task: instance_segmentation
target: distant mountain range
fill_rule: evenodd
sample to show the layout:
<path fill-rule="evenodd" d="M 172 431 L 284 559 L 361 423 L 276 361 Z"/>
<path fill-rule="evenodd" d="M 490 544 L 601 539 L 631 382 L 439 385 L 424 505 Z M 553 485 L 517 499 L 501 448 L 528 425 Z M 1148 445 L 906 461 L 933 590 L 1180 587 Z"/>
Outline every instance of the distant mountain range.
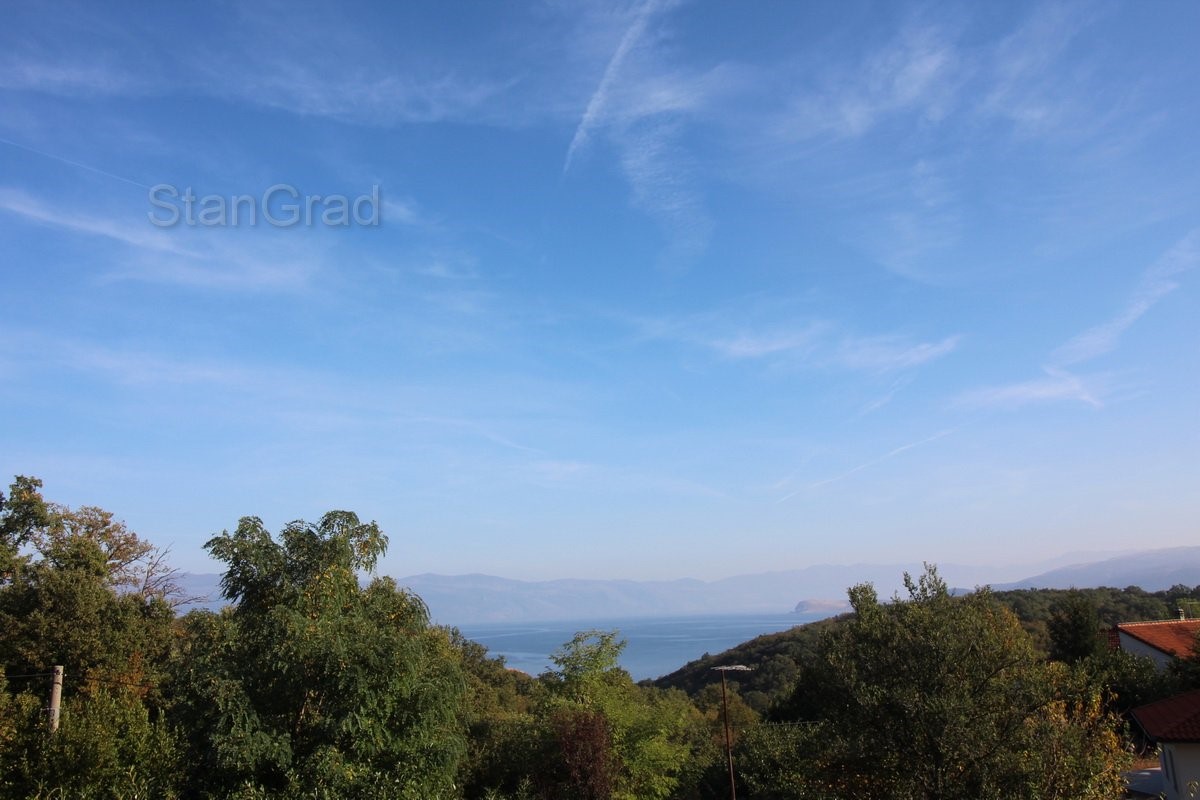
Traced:
<path fill-rule="evenodd" d="M 883 598 L 902 588 L 902 573 L 919 574 L 921 563 L 893 564 L 818 565 L 801 569 L 736 576 L 714 581 L 691 579 L 654 581 L 565 579 L 545 581 L 522 581 L 486 575 L 413 575 L 397 581 L 421 596 L 428 605 L 435 622 L 460 625 L 490 622 L 522 622 L 727 614 L 836 613 L 844 608 L 846 588 L 857 583 L 872 582 Z M 968 587 L 989 584 L 996 588 L 1058 588 L 1137 585 L 1152 592 L 1175 584 L 1200 585 L 1200 546 L 1130 553 L 1084 563 L 1087 554 L 1076 554 L 1022 567 L 939 565 L 939 572 L 950 585 Z M 209 607 L 220 606 L 217 574 L 191 574 L 183 577 L 188 594 L 210 596 Z M 1016 569 L 1034 577 L 1011 581 Z"/>
<path fill-rule="evenodd" d="M 1067 565 L 1011 583 L 994 585 L 996 589 L 1042 588 L 1061 589 L 1106 586 L 1118 588 L 1137 586 L 1148 591 L 1164 590 L 1178 584 L 1193 586 L 1200 584 L 1200 547 L 1178 547 L 1130 553 L 1100 561 Z"/>

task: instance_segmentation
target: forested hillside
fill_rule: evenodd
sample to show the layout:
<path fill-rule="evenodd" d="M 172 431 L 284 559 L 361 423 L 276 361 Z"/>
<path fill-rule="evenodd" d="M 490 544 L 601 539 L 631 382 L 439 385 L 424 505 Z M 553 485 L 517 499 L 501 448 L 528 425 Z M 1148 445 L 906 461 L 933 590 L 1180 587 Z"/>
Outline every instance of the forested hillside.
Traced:
<path fill-rule="evenodd" d="M 1163 591 L 1147 592 L 1137 587 L 1071 589 L 1022 589 L 989 593 L 992 598 L 1012 611 L 1038 651 L 1048 658 L 1055 653 L 1054 628 L 1058 622 L 1061 639 L 1069 636 L 1069 627 L 1063 624 L 1069 609 L 1083 615 L 1078 624 L 1083 626 L 1088 646 L 1101 647 L 1102 630 L 1119 622 L 1175 618 L 1181 608 L 1190 617 L 1200 617 L 1200 585 L 1193 587 L 1179 585 Z M 740 664 L 754 667 L 752 672 L 738 674 L 735 680 L 745 701 L 759 712 L 766 712 L 774 702 L 792 690 L 799 676 L 801 664 L 818 650 L 822 636 L 848 623 L 852 615 L 844 614 L 784 631 L 757 637 L 722 653 L 709 654 L 649 683 L 661 688 L 678 688 L 693 696 L 714 681 L 713 667 Z"/>
<path fill-rule="evenodd" d="M 665 676 L 646 682 L 661 688 L 677 688 L 693 696 L 714 682 L 716 674 L 713 669 L 720 666 L 743 665 L 752 667 L 752 672 L 731 674 L 743 700 L 760 713 L 767 711 L 774 700 L 791 690 L 799 676 L 800 664 L 811 658 L 818 650 L 822 635 L 842 625 L 851 616 L 847 614 L 797 626 L 787 631 L 759 636 L 719 654 L 708 654 Z"/>

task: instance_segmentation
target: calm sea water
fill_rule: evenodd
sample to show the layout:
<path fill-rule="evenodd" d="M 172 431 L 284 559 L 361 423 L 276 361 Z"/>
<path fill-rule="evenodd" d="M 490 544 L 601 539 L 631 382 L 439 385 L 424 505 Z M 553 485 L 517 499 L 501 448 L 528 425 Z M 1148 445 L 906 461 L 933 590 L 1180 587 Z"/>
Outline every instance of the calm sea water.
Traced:
<path fill-rule="evenodd" d="M 728 616 L 699 616 L 679 618 L 651 618 L 573 621 L 522 624 L 498 623 L 458 626 L 465 636 L 487 647 L 491 655 L 503 655 L 510 666 L 535 676 L 550 667 L 550 654 L 582 630 L 618 630 L 627 643 L 620 664 L 637 680 L 662 676 L 707 653 L 715 654 L 760 635 L 785 630 L 800 624 L 822 618 L 825 614 L 783 614 L 778 615 Z"/>

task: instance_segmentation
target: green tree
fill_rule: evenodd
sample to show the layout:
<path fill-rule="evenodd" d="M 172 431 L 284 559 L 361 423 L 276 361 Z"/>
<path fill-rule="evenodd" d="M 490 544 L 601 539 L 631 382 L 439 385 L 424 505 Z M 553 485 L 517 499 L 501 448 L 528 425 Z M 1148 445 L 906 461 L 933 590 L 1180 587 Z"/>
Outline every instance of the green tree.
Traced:
<path fill-rule="evenodd" d="M 1075 664 L 1099 652 L 1103 643 L 1100 634 L 1100 620 L 1096 604 L 1087 594 L 1073 590 L 1059 601 L 1047 623 L 1050 640 L 1049 652 L 1052 659 L 1071 664 Z"/>
<path fill-rule="evenodd" d="M 105 581 L 108 586 L 123 593 L 136 593 L 146 600 L 163 599 L 173 606 L 182 600 L 176 580 L 177 571 L 167 565 L 167 552 L 143 539 L 110 512 L 95 506 L 85 506 L 75 509 L 46 501 L 41 494 L 42 480 L 16 475 L 7 498 L 0 492 L 0 584 L 15 579 L 17 570 L 31 561 L 34 552 L 45 558 L 62 553 L 82 541 L 92 542 L 102 555 Z"/>
<path fill-rule="evenodd" d="M 1166 672 L 1167 682 L 1175 692 L 1189 691 L 1200 688 L 1200 633 L 1193 641 L 1191 653 L 1182 657 L 1172 659 Z"/>
<path fill-rule="evenodd" d="M 154 796 L 172 797 L 174 746 L 160 719 L 157 684 L 169 652 L 173 612 L 161 598 L 141 595 L 122 579 L 140 555 L 154 549 L 102 510 L 93 508 L 79 512 L 44 501 L 38 479 L 17 476 L 0 512 L 0 537 L 7 567 L 0 585 L 0 667 L 8 674 L 22 674 L 25 692 L 11 696 L 0 686 L 6 722 L 0 729 L 0 797 L 65 796 L 87 798 Z M 63 665 L 66 673 L 59 731 L 51 737 L 47 732 L 44 688 L 53 665 Z"/>
<path fill-rule="evenodd" d="M 833 795 L 826 792 L 820 781 L 814 781 L 812 776 L 822 774 L 825 767 L 816 755 L 824 749 L 822 726 L 818 724 L 773 724 L 769 723 L 749 728 L 738 742 L 734 755 L 738 783 L 745 795 L 760 800 L 826 800 Z M 728 796 L 727 779 L 722 761 L 711 782 L 720 792 L 714 791 L 710 795 L 714 798 Z"/>
<path fill-rule="evenodd" d="M 720 683 L 713 683 L 703 689 L 694 699 L 694 703 L 704 718 L 714 744 L 723 750 L 725 746 L 724 729 L 726 708 L 728 712 L 732 740 L 735 744 L 742 733 L 758 725 L 760 715 L 741 697 L 737 682 L 729 682 L 724 697 Z"/>
<path fill-rule="evenodd" d="M 953 597 L 932 567 L 916 580 L 904 576 L 909 598 L 881 604 L 871 586 L 859 585 L 849 591 L 854 617 L 825 638 L 816 658 L 806 667 L 784 717 L 823 721 L 822 748 L 812 756 L 817 793 L 832 797 L 884 796 L 906 800 L 945 798 L 1099 798 L 1119 795 L 1121 755 L 1110 719 L 1101 711 L 1099 694 L 1062 665 L 1046 665 L 1011 612 L 998 605 L 985 589 L 964 597 Z"/>
<path fill-rule="evenodd" d="M 387 578 L 374 578 L 366 588 L 360 587 L 358 572 L 373 570 L 388 541 L 375 523 L 361 523 L 352 512 L 328 512 L 319 523 L 291 522 L 275 540 L 258 518 L 243 518 L 235 532 L 217 535 L 206 544 L 210 553 L 228 566 L 222 581 L 223 594 L 237 605 L 221 613 L 194 612 L 184 619 L 185 634 L 173 681 L 176 721 L 188 741 L 189 785 L 195 795 L 222 797 L 421 798 L 425 800 L 455 796 L 454 781 L 464 746 L 460 709 L 465 688 L 458 657 L 444 632 L 429 625 L 425 605 Z"/>
<path fill-rule="evenodd" d="M 7 733 L 0 728 L 0 797 L 17 799 L 62 797 L 83 800 L 129 800 L 133 798 L 177 798 L 177 754 L 173 738 L 162 720 L 154 721 L 135 689 L 120 686 L 65 698 L 62 705 L 59 730 L 50 735 L 45 724 L 44 699 L 28 693 L 0 699 L 0 710 L 10 726 Z"/>
<path fill-rule="evenodd" d="M 39 479 L 16 475 L 7 496 L 0 492 L 0 585 L 12 579 L 15 571 L 23 562 L 21 551 L 38 533 L 46 528 L 51 522 L 50 508 L 41 495 L 42 483 Z"/>
<path fill-rule="evenodd" d="M 40 480 L 17 475 L 0 512 L 0 538 L 9 557 L 7 579 L 0 586 L 0 663 L 10 674 L 48 672 L 53 665 L 64 665 L 68 677 L 64 691 L 68 697 L 78 691 L 93 692 L 106 682 L 141 684 L 156 682 L 169 652 L 173 612 L 160 594 L 136 592 L 139 559 L 156 550 L 101 508 L 87 507 L 78 511 L 43 500 Z"/>
<path fill-rule="evenodd" d="M 0 590 L 0 624 L 6 632 L 0 640 L 0 661 L 11 673 L 48 672 L 53 665 L 64 665 L 68 678 L 66 694 L 95 687 L 97 681 L 119 681 L 139 683 L 155 680 L 167 660 L 173 614 L 164 602 L 117 591 L 110 585 L 104 552 L 90 539 L 72 537 L 51 542 L 43 558 L 20 568 L 9 585 Z"/>
<path fill-rule="evenodd" d="M 557 668 L 541 677 L 548 691 L 544 713 L 555 726 L 559 765 L 567 769 L 569 777 L 548 795 L 552 797 L 570 796 L 577 785 L 586 785 L 589 796 L 629 800 L 652 800 L 674 796 L 699 777 L 698 756 L 707 753 L 708 735 L 703 717 L 682 692 L 637 686 L 617 662 L 625 643 L 615 631 L 583 631 L 550 656 Z"/>
<path fill-rule="evenodd" d="M 528 674 L 507 668 L 503 657 L 489 657 L 486 647 L 467 639 L 457 629 L 451 628 L 446 631 L 468 684 L 463 707 L 464 719 L 470 745 L 460 767 L 459 783 L 466 798 L 486 797 L 490 793 L 520 794 L 523 784 L 527 792 L 532 790 L 532 777 L 544 763 L 547 743 L 541 740 L 543 733 L 533 712 L 539 685 Z"/>
<path fill-rule="evenodd" d="M 1160 670 L 1149 656 L 1136 655 L 1124 650 L 1104 648 L 1079 664 L 1094 685 L 1103 688 L 1110 708 L 1120 714 L 1125 714 L 1134 708 L 1169 696 L 1184 690 L 1185 686 L 1174 672 Z"/>

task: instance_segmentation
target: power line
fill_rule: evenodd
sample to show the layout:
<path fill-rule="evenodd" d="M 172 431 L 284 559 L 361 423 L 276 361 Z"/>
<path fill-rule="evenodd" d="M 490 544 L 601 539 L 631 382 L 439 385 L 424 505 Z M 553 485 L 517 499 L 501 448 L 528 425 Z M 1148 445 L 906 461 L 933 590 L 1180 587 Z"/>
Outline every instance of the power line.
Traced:
<path fill-rule="evenodd" d="M 154 683 L 146 683 L 98 677 L 94 676 L 88 676 L 83 681 L 84 683 L 91 682 L 112 685 L 118 685 L 149 689 L 158 688 L 158 684 Z M 52 677 L 54 672 L 46 672 L 44 673 L 32 673 L 12 675 L 0 675 L 4 680 L 17 679 L 27 679 Z"/>
<path fill-rule="evenodd" d="M 92 681 L 105 684 L 112 685 L 130 686 L 132 687 L 149 689 L 158 688 L 157 684 L 145 683 L 140 683 L 128 681 L 123 681 L 115 679 L 108 679 L 92 677 L 88 677 L 84 682 Z"/>
<path fill-rule="evenodd" d="M 11 679 L 29 678 L 48 677 L 53 676 L 54 672 L 47 672 L 43 673 L 34 673 L 11 675 L 5 675 L 0 672 L 0 677 L 6 680 Z"/>

